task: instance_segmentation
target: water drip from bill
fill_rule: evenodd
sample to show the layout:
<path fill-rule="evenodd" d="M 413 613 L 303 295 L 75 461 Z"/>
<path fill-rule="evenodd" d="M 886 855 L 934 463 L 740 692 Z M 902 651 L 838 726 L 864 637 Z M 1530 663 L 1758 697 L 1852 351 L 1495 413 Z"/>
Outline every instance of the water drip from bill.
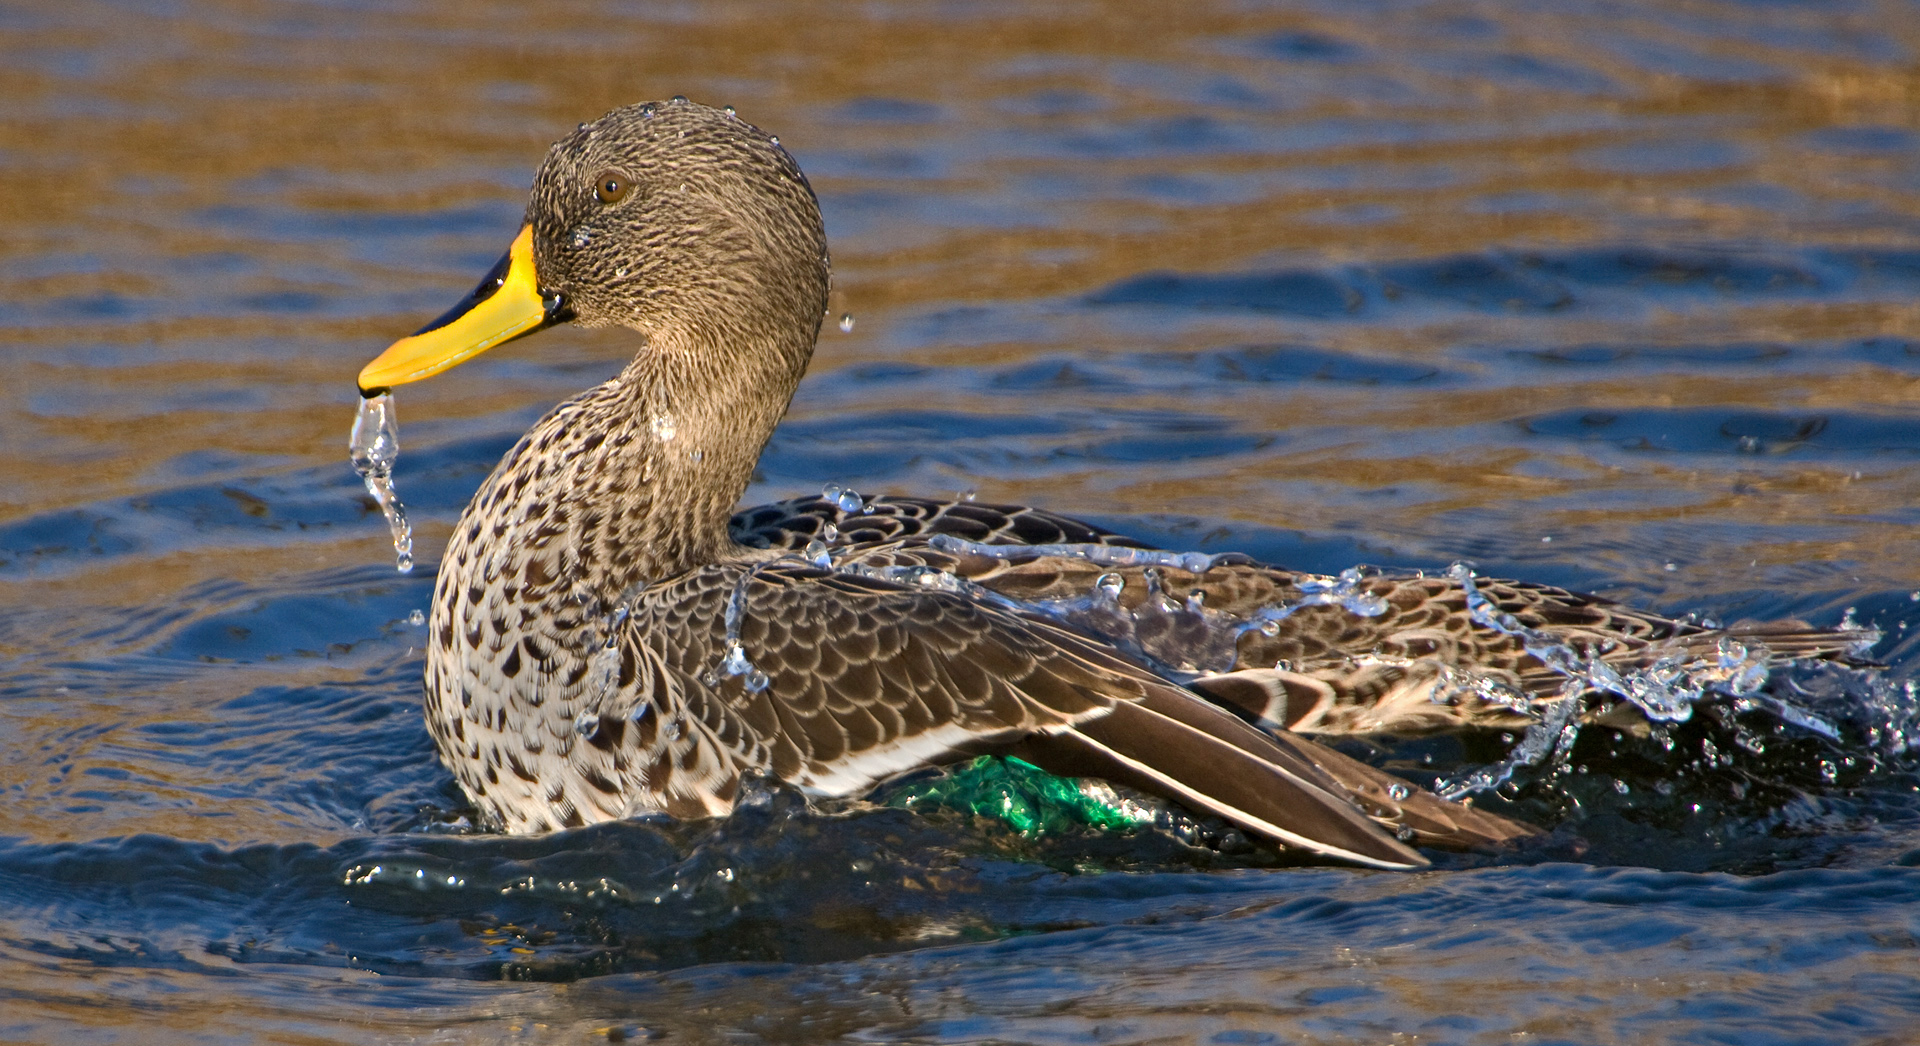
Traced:
<path fill-rule="evenodd" d="M 414 565 L 411 528 L 405 510 L 393 487 L 392 472 L 399 453 L 396 416 L 390 392 L 360 399 L 350 438 L 350 456 L 353 466 L 384 515 L 391 533 L 398 572 L 410 573 Z"/>

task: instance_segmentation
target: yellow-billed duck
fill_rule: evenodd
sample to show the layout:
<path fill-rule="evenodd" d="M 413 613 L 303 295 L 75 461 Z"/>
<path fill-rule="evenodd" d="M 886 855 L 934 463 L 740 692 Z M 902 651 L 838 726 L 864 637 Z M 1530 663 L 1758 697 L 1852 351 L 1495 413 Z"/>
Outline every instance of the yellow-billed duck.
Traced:
<path fill-rule="evenodd" d="M 426 648 L 426 719 L 442 758 L 490 827 L 530 833 L 651 813 L 698 818 L 728 814 L 745 778 L 770 778 L 819 796 L 855 796 L 900 773 L 983 753 L 1012 754 L 1058 774 L 1101 778 L 1166 798 L 1287 848 L 1373 867 L 1410 868 L 1428 863 L 1408 842 L 1460 847 L 1502 844 L 1534 833 L 1531 827 L 1440 798 L 1298 735 L 1302 732 L 1413 732 L 1462 724 L 1528 722 L 1503 694 L 1553 700 L 1568 676 L 1526 649 L 1546 637 L 1596 661 L 1624 667 L 1715 647 L 1724 634 L 1544 586 L 1447 576 L 1318 578 L 1237 558 L 1136 554 L 1143 544 L 1039 509 L 908 498 L 805 498 L 732 514 L 806 368 L 828 303 L 830 260 L 817 199 L 779 140 L 727 112 L 678 100 L 620 108 L 556 142 L 535 177 L 524 226 L 495 270 L 456 308 L 366 365 L 357 382 L 366 397 L 437 373 L 509 340 L 564 322 L 633 330 L 638 353 L 619 375 L 553 408 L 508 453 L 467 506 L 440 561 Z M 1790 624 L 1746 633 L 1780 654 L 1834 653 L 1852 640 Z"/>

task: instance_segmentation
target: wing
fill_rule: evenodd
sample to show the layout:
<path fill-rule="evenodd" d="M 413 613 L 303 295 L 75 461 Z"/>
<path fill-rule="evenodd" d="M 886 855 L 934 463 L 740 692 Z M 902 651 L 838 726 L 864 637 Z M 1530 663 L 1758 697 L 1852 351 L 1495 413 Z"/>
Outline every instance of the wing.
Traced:
<path fill-rule="evenodd" d="M 979 752 L 1016 752 L 1055 772 L 1117 780 L 1225 819 L 1274 842 L 1357 863 L 1402 868 L 1426 863 L 1361 810 L 1337 777 L 1208 703 L 1055 622 L 954 595 L 872 578 L 781 564 L 710 566 L 647 591 L 635 602 L 628 628 L 650 655 L 680 678 L 698 680 L 712 697 L 698 707 L 703 729 L 727 745 L 736 765 L 827 795 L 857 794 L 899 772 Z"/>
<path fill-rule="evenodd" d="M 871 545 L 942 533 L 993 545 L 1035 545 L 1053 543 L 1097 544 L 1145 548 L 1145 544 L 1085 522 L 1030 507 L 884 495 L 869 499 L 850 512 L 819 496 L 792 499 L 741 511 L 731 518 L 728 529 L 737 542 L 752 548 L 798 551 L 825 534 L 830 523 L 838 533 L 838 540 L 849 545 Z"/>
<path fill-rule="evenodd" d="M 1050 647 L 1045 638 L 991 608 L 953 596 L 801 566 L 728 564 L 704 568 L 645 591 L 634 605 L 630 627 L 651 652 L 682 675 L 702 681 L 742 733 L 741 760 L 795 785 L 823 794 L 846 795 L 935 758 L 1097 715 L 1128 694 L 1114 691 L 1110 673 L 1120 662 L 1102 658 L 1090 647 L 1079 656 Z M 737 607 L 732 635 L 726 626 L 730 606 Z M 735 641 L 742 656 L 728 663 Z"/>
<path fill-rule="evenodd" d="M 1566 680 L 1531 652 L 1522 636 L 1474 620 L 1463 584 L 1449 577 L 1376 575 L 1350 583 L 1347 602 L 1313 603 L 1339 581 L 1229 557 L 1200 574 L 1173 567 L 1114 566 L 1063 556 L 995 557 L 916 549 L 910 546 L 868 550 L 862 557 L 890 564 L 920 558 L 1024 605 L 1043 606 L 1150 664 L 1194 676 L 1192 688 L 1270 727 L 1317 733 L 1422 733 L 1459 727 L 1508 728 L 1533 721 L 1513 704 L 1558 697 Z M 1623 668 L 1646 666 L 1661 658 L 1713 659 L 1723 638 L 1763 651 L 1775 663 L 1796 658 L 1850 659 L 1871 633 L 1855 629 L 1818 629 L 1797 620 L 1709 629 L 1552 586 L 1478 578 L 1474 586 L 1492 608 L 1575 652 Z M 1241 627 L 1259 613 L 1284 612 L 1268 629 Z M 1114 599 L 1092 598 L 1101 577 L 1121 585 Z"/>

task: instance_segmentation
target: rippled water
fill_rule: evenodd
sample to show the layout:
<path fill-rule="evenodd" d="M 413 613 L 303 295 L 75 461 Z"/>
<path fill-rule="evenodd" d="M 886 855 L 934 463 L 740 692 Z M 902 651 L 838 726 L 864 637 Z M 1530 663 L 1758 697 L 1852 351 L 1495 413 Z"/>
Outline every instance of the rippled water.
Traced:
<path fill-rule="evenodd" d="M 1702 716 L 1658 743 L 1588 731 L 1565 780 L 1532 783 L 1510 805 L 1556 828 L 1547 845 L 1506 860 L 1448 857 L 1418 876 L 1282 866 L 1258 851 L 1194 849 L 1167 835 L 1076 832 L 1031 839 L 963 815 L 858 806 L 809 812 L 779 794 L 723 825 L 620 824 L 530 840 L 467 835 L 418 713 L 420 625 L 432 570 L 395 575 L 387 528 L 343 458 L 357 367 L 463 293 L 505 247 L 546 143 L 615 104 L 685 92 L 776 131 L 813 177 L 835 246 L 834 324 L 749 497 L 853 487 L 1042 503 L 1181 549 L 1242 550 L 1298 567 L 1475 565 L 1677 613 L 1878 623 L 1890 682 L 1911 675 L 1920 610 L 1920 16 L 1907 4 L 1187 5 L 695 5 L 203 2 L 78 5 L 27 1 L 0 8 L 0 448 L 0 1041 L 728 1041 L 1897 1043 L 1920 1025 L 1920 776 L 1850 722 L 1842 742 L 1766 732 L 1766 755 L 1713 758 L 1752 718 Z M 465 499 L 514 437 L 555 400 L 614 371 L 627 347 L 617 333 L 559 330 L 406 391 L 399 477 L 429 566 Z M 1492 742 L 1435 742 L 1372 755 L 1417 776 L 1497 758 Z M 1859 696 L 1859 682 L 1808 672 L 1796 680 L 1826 710 Z"/>

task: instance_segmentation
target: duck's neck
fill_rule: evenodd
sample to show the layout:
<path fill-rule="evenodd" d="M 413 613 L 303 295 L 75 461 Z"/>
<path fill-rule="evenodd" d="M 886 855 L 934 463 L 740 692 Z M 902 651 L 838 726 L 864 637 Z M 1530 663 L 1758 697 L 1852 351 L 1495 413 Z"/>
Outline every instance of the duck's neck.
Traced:
<path fill-rule="evenodd" d="M 651 344 L 617 377 L 561 405 L 540 421 L 502 462 L 472 503 L 454 540 L 475 571 L 516 571 L 525 579 L 524 598 L 567 595 L 610 608 L 636 587 L 707 564 L 751 554 L 732 541 L 726 523 L 754 473 L 758 456 L 788 405 L 806 358 L 791 352 L 692 352 Z M 489 546 L 486 555 L 474 556 L 477 546 Z"/>

